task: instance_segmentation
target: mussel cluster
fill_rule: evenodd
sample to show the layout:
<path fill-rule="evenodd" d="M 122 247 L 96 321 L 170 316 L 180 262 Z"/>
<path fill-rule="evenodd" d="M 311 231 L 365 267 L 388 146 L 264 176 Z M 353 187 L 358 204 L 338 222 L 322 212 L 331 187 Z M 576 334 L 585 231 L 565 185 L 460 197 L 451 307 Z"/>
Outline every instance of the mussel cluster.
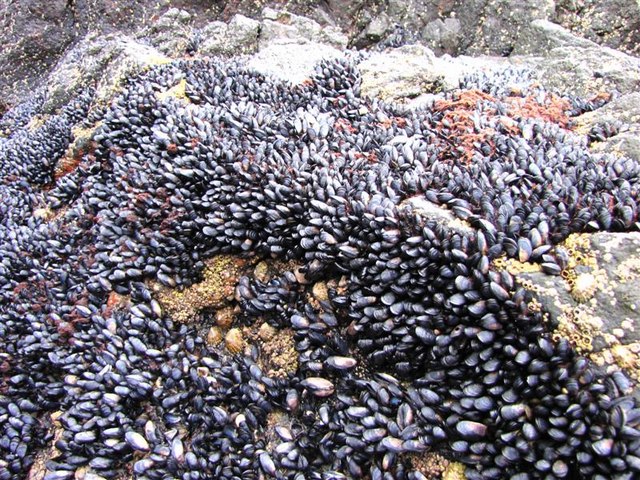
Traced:
<path fill-rule="evenodd" d="M 542 107 L 553 98 L 517 70 L 467 78 L 457 91 L 445 93 L 424 108 L 412 110 L 362 97 L 356 60 L 346 58 L 320 64 L 312 78 L 295 87 L 245 69 L 240 62 L 213 60 L 175 61 L 130 78 L 108 108 L 93 106 L 89 89 L 56 115 L 34 123 L 43 99 L 7 111 L 0 123 L 5 136 L 0 145 L 0 479 L 25 478 L 44 456 L 47 480 L 118 478 L 121 474 L 148 479 L 330 479 L 355 478 L 420 480 L 433 476 L 415 460 L 431 452 L 466 465 L 466 479 L 634 478 L 640 474 L 640 406 L 629 396 L 626 376 L 601 374 L 566 341 L 554 342 L 540 312 L 529 307 L 530 295 L 491 262 L 502 255 L 542 264 L 545 271 L 557 275 L 564 266 L 551 247 L 573 232 L 638 230 L 637 207 L 640 165 L 626 158 L 591 154 L 587 140 L 548 118 L 536 118 L 530 102 Z M 199 281 L 206 261 L 222 254 L 299 265 L 265 280 L 245 273 L 235 287 L 236 326 L 267 322 L 272 328 L 292 331 L 299 364 L 293 373 L 271 377 L 261 366 L 261 348 L 256 342 L 237 354 L 206 342 L 196 318 L 186 323 L 175 321 L 158 300 L 157 287 L 182 290 Z M 55 173 L 79 128 L 96 128 L 71 172 Z M 461 229 L 422 214 L 415 204 L 438 204 L 469 225 Z M 581 99 L 563 99 L 567 114 L 576 114 L 598 105 Z M 311 289 L 324 284 L 327 296 L 312 299 Z M 512 76 L 523 85 L 515 91 L 502 87 Z"/>

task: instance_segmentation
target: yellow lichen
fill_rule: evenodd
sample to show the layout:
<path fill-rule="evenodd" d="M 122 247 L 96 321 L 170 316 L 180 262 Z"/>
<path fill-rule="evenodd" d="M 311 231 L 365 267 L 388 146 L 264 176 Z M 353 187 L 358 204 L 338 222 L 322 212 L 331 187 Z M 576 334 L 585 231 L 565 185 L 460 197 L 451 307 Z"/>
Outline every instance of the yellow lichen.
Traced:
<path fill-rule="evenodd" d="M 513 258 L 508 258 L 503 256 L 497 258 L 493 261 L 493 265 L 497 270 L 502 271 L 506 271 L 514 275 L 521 273 L 532 273 L 541 271 L 540 265 L 536 263 L 521 262 Z"/>
<path fill-rule="evenodd" d="M 182 290 L 170 289 L 154 284 L 154 288 L 158 293 L 158 300 L 175 321 L 185 322 L 193 318 L 204 309 L 219 309 L 227 305 L 233 297 L 236 285 L 246 266 L 249 261 L 228 255 L 219 255 L 206 261 L 202 281 Z"/>
<path fill-rule="evenodd" d="M 49 116 L 45 114 L 38 114 L 33 116 L 29 122 L 26 127 L 28 130 L 32 131 L 36 130 L 44 125 Z"/>
<path fill-rule="evenodd" d="M 458 462 L 451 462 L 444 471 L 442 475 L 442 480 L 466 480 L 465 469 L 464 465 Z"/>
<path fill-rule="evenodd" d="M 190 101 L 186 93 L 187 82 L 183 78 L 178 84 L 163 92 L 156 93 L 157 98 L 162 101 L 170 98 L 174 98 L 179 100 L 188 102 Z"/>

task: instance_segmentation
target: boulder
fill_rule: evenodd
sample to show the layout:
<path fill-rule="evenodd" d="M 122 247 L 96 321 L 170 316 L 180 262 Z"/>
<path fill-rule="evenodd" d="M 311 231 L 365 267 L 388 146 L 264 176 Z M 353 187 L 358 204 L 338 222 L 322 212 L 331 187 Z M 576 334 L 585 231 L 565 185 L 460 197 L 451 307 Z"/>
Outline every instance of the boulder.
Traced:
<path fill-rule="evenodd" d="M 457 54 L 460 49 L 463 38 L 462 24 L 459 19 L 453 17 L 442 19 L 439 18 L 427 24 L 421 32 L 421 37 L 434 51 L 437 54 L 447 53 L 452 55 Z"/>
<path fill-rule="evenodd" d="M 295 44 L 275 42 L 263 48 L 248 60 L 247 66 L 261 73 L 294 83 L 300 83 L 306 80 L 313 74 L 316 64 L 324 59 L 338 58 L 344 55 L 341 51 L 330 46 L 313 43 Z"/>
<path fill-rule="evenodd" d="M 294 43 L 308 42 L 323 43 L 343 50 L 347 46 L 348 38 L 338 28 L 331 26 L 322 27 L 320 24 L 311 19 L 299 16 L 288 12 L 275 10 L 270 8 L 265 8 L 262 13 L 263 19 L 260 26 L 260 42 L 261 46 L 267 45 L 272 41 L 277 40 L 282 42 L 287 41 Z"/>
<path fill-rule="evenodd" d="M 640 88 L 640 59 L 607 47 L 603 47 L 574 35 L 562 27 L 547 21 L 538 20 L 533 22 L 518 39 L 514 47 L 514 59 L 526 63 L 538 73 L 538 77 L 545 87 L 556 90 L 564 94 L 587 97 L 614 90 L 623 93 L 631 92 Z"/>
<path fill-rule="evenodd" d="M 131 38 L 118 34 L 101 35 L 94 33 L 87 35 L 61 59 L 51 72 L 44 88 L 47 99 L 44 106 L 44 110 L 50 113 L 67 103 L 79 90 L 87 86 L 95 86 L 97 90 L 95 100 L 100 103 L 105 103 L 112 97 L 122 79 L 142 70 L 148 66 L 167 62 L 171 59 L 151 46 L 142 44 Z"/>
<path fill-rule="evenodd" d="M 258 41 L 261 24 L 256 20 L 238 14 L 233 16 L 228 23 L 217 21 L 211 22 L 196 32 L 195 37 L 197 40 L 197 50 L 200 55 L 220 55 L 247 54 L 254 53 L 258 48 Z"/>
<path fill-rule="evenodd" d="M 605 153 L 622 154 L 640 163 L 640 92 L 633 92 L 615 99 L 599 109 L 584 114 L 576 118 L 579 132 L 588 134 L 596 129 L 605 129 L 611 125 L 619 132 L 601 141 L 597 141 L 590 146 L 593 150 Z"/>
<path fill-rule="evenodd" d="M 506 56 L 510 54 L 514 47 L 515 42 L 522 30 L 526 29 L 533 20 L 540 19 L 549 19 L 554 13 L 554 0 L 475 0 L 471 1 L 459 0 L 455 4 L 454 9 L 459 20 L 463 34 L 462 52 L 473 55 L 486 54 Z"/>
<path fill-rule="evenodd" d="M 363 95 L 380 98 L 386 101 L 406 101 L 427 93 L 442 90 L 444 82 L 444 75 L 434 67 L 436 63 L 436 58 L 433 52 L 428 48 L 416 45 L 411 45 L 387 51 L 373 53 L 358 65 L 362 76 L 361 91 Z"/>
<path fill-rule="evenodd" d="M 605 1 L 591 0 L 583 0 L 579 2 L 572 0 L 556 0 L 556 14 L 554 20 L 578 35 L 602 45 L 618 49 L 627 53 L 636 55 L 640 54 L 640 3 L 636 0 L 609 0 Z"/>
<path fill-rule="evenodd" d="M 173 57 L 178 57 L 185 54 L 189 48 L 191 35 L 191 25 L 193 17 L 190 13 L 185 10 L 175 8 L 171 8 L 161 16 L 156 22 L 141 31 L 137 36 L 139 38 L 145 38 L 149 40 L 153 46 L 166 55 Z"/>
<path fill-rule="evenodd" d="M 568 265 L 559 276 L 548 275 L 542 272 L 527 272 L 525 268 L 516 267 L 513 271 L 519 283 L 534 294 L 535 299 L 530 308 L 541 308 L 546 313 L 548 323 L 554 330 L 554 337 L 567 339 L 577 349 L 578 353 L 589 357 L 608 372 L 622 370 L 637 383 L 640 379 L 640 291 L 637 287 L 640 280 L 640 233 L 603 233 L 572 235 L 555 249 L 564 251 L 568 259 Z M 640 397 L 640 389 L 636 389 L 634 393 Z"/>

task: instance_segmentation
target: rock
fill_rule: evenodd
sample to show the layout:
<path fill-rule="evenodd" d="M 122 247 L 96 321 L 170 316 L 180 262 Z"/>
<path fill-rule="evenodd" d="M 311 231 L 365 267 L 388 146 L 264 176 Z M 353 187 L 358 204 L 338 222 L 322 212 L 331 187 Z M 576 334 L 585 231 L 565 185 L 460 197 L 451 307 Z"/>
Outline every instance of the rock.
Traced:
<path fill-rule="evenodd" d="M 537 302 L 548 315 L 548 322 L 555 328 L 554 339 L 567 338 L 580 354 L 588 356 L 608 371 L 624 370 L 636 383 L 640 380 L 640 291 L 637 287 L 640 276 L 640 233 L 612 233 L 603 232 L 592 234 L 572 235 L 557 248 L 562 248 L 569 253 L 569 265 L 560 276 L 552 276 L 539 272 L 514 272 L 519 283 L 534 293 Z M 640 395 L 640 388 L 636 387 L 636 394 Z"/>
<path fill-rule="evenodd" d="M 383 36 L 389 32 L 393 29 L 393 25 L 390 19 L 387 15 L 383 13 L 372 20 L 363 33 L 365 38 L 369 41 L 373 43 L 377 42 L 382 40 Z"/>
<path fill-rule="evenodd" d="M 546 20 L 533 20 L 527 27 L 523 29 L 514 46 L 512 54 L 524 54 L 543 55 L 552 49 L 564 47 L 591 48 L 598 46 L 595 43 L 575 35 L 566 29 L 559 25 Z"/>
<path fill-rule="evenodd" d="M 405 46 L 389 51 L 375 53 L 359 64 L 362 78 L 361 91 L 363 95 L 380 98 L 386 101 L 400 101 L 415 98 L 425 93 L 442 90 L 444 75 L 435 69 L 436 59 L 432 51 L 425 47 L 414 45 L 412 46 Z"/>
<path fill-rule="evenodd" d="M 168 56 L 175 57 L 182 55 L 188 50 L 191 33 L 191 23 L 193 18 L 191 14 L 184 10 L 176 8 L 170 8 L 153 24 L 139 33 L 137 38 L 147 38 L 155 48 Z"/>
<path fill-rule="evenodd" d="M 20 90 L 26 92 L 33 89 L 42 75 L 46 73 L 75 37 L 73 12 L 66 0 L 52 0 L 47 2 L 23 1 L 18 9 L 15 2 L 0 1 L 0 43 L 3 47 L 0 51 L 0 95 L 7 103 L 15 103 L 18 99 Z"/>
<path fill-rule="evenodd" d="M 519 39 L 514 48 L 514 52 L 521 54 L 510 57 L 528 64 L 537 72 L 541 83 L 549 89 L 554 89 L 565 94 L 588 97 L 614 89 L 622 93 L 632 92 L 640 87 L 640 59 L 577 37 L 561 27 L 549 22 L 535 20 Z"/>
<path fill-rule="evenodd" d="M 640 93 L 634 92 L 615 99 L 595 111 L 586 113 L 576 118 L 577 129 L 580 133 L 588 134 L 590 130 L 601 125 L 610 124 L 623 125 L 621 132 L 601 142 L 597 142 L 591 145 L 592 150 L 605 153 L 622 154 L 640 163 Z"/>
<path fill-rule="evenodd" d="M 120 81 L 125 77 L 150 65 L 168 62 L 170 59 L 154 48 L 137 42 L 133 39 L 118 34 L 102 35 L 93 33 L 86 36 L 72 49 L 67 53 L 51 72 L 46 86 L 47 100 L 44 107 L 46 111 L 52 112 L 70 100 L 77 90 L 87 85 L 96 85 L 97 90 L 95 99 L 99 102 L 107 102 L 113 95 Z"/>
<path fill-rule="evenodd" d="M 640 54 L 640 4 L 635 0 L 610 0 L 606 1 L 584 0 L 577 2 L 573 0 L 557 0 L 555 20 L 574 33 L 597 43 L 603 45 L 636 55 Z"/>
<path fill-rule="evenodd" d="M 531 21 L 538 19 L 549 19 L 554 11 L 554 0 L 475 0 L 473 1 L 457 1 L 454 9 L 461 25 L 463 40 L 462 51 L 466 54 L 486 54 L 506 56 L 511 53 L 515 42 L 522 30 L 528 27 Z"/>
<path fill-rule="evenodd" d="M 436 54 L 448 53 L 454 55 L 459 51 L 463 37 L 462 32 L 462 26 L 460 20 L 456 18 L 446 18 L 445 20 L 437 19 L 427 24 L 421 33 L 422 39 L 426 42 L 428 46 L 432 48 Z"/>
<path fill-rule="evenodd" d="M 258 52 L 249 59 L 247 66 L 263 74 L 269 74 L 292 83 L 300 83 L 308 78 L 313 72 L 316 64 L 321 60 L 342 57 L 343 53 L 332 47 L 325 45 L 313 43 L 297 44 L 273 43 Z"/>
<path fill-rule="evenodd" d="M 165 24 L 154 35 L 161 46 L 166 44 L 161 36 L 167 35 L 166 50 L 170 50 L 169 43 L 180 37 L 180 31 L 171 31 L 171 21 L 162 14 L 170 8 L 169 2 L 158 3 L 144 0 L 30 0 L 0 2 L 0 43 L 3 47 L 0 52 L 0 97 L 7 104 L 16 103 L 22 96 L 30 96 L 34 89 L 43 86 L 45 76 L 56 64 L 68 48 L 85 38 L 87 34 L 102 35 L 122 34 L 131 38 L 157 21 Z M 194 17 L 196 13 L 202 17 L 217 15 L 216 5 L 198 0 L 181 0 L 175 3 Z"/>
<path fill-rule="evenodd" d="M 340 49 L 345 49 L 348 42 L 348 37 L 337 28 L 332 26 L 323 27 L 313 20 L 286 12 L 275 10 L 267 7 L 263 12 L 263 19 L 260 30 L 260 45 L 264 47 L 275 40 L 283 42 L 288 41 L 295 43 L 314 42 L 327 44 Z"/>
<path fill-rule="evenodd" d="M 421 197 L 412 197 L 400 204 L 400 208 L 403 209 L 405 215 L 419 215 L 427 220 L 434 220 L 452 230 L 463 235 L 470 235 L 474 230 L 470 225 L 456 217 L 452 211 L 439 205 L 437 205 Z"/>
<path fill-rule="evenodd" d="M 196 33 L 199 39 L 198 52 L 203 55 L 218 55 L 247 54 L 254 53 L 258 48 L 258 39 L 261 26 L 259 22 L 239 14 L 232 17 L 228 24 L 223 22 L 217 21 L 210 23 Z"/>

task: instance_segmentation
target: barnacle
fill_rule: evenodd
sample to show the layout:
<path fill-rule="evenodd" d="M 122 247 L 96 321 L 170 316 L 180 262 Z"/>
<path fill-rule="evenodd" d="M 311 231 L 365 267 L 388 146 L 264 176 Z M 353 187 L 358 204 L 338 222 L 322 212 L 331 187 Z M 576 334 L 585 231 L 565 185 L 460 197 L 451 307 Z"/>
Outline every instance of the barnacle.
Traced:
<path fill-rule="evenodd" d="M 566 339 L 573 345 L 577 352 L 583 354 L 589 353 L 593 347 L 592 343 L 595 336 L 600 333 L 603 324 L 602 320 L 592 315 L 588 308 L 579 305 L 575 307 L 564 306 L 561 313 L 556 320 L 558 324 L 553 333 L 553 338 L 557 341 L 561 339 Z"/>
<path fill-rule="evenodd" d="M 238 328 L 231 328 L 227 333 L 224 339 L 227 350 L 231 353 L 236 354 L 242 352 L 246 344 L 242 331 Z"/>
<path fill-rule="evenodd" d="M 598 288 L 598 284 L 595 276 L 590 273 L 579 273 L 575 278 L 572 283 L 570 292 L 572 297 L 579 302 L 584 302 L 592 298 Z"/>

